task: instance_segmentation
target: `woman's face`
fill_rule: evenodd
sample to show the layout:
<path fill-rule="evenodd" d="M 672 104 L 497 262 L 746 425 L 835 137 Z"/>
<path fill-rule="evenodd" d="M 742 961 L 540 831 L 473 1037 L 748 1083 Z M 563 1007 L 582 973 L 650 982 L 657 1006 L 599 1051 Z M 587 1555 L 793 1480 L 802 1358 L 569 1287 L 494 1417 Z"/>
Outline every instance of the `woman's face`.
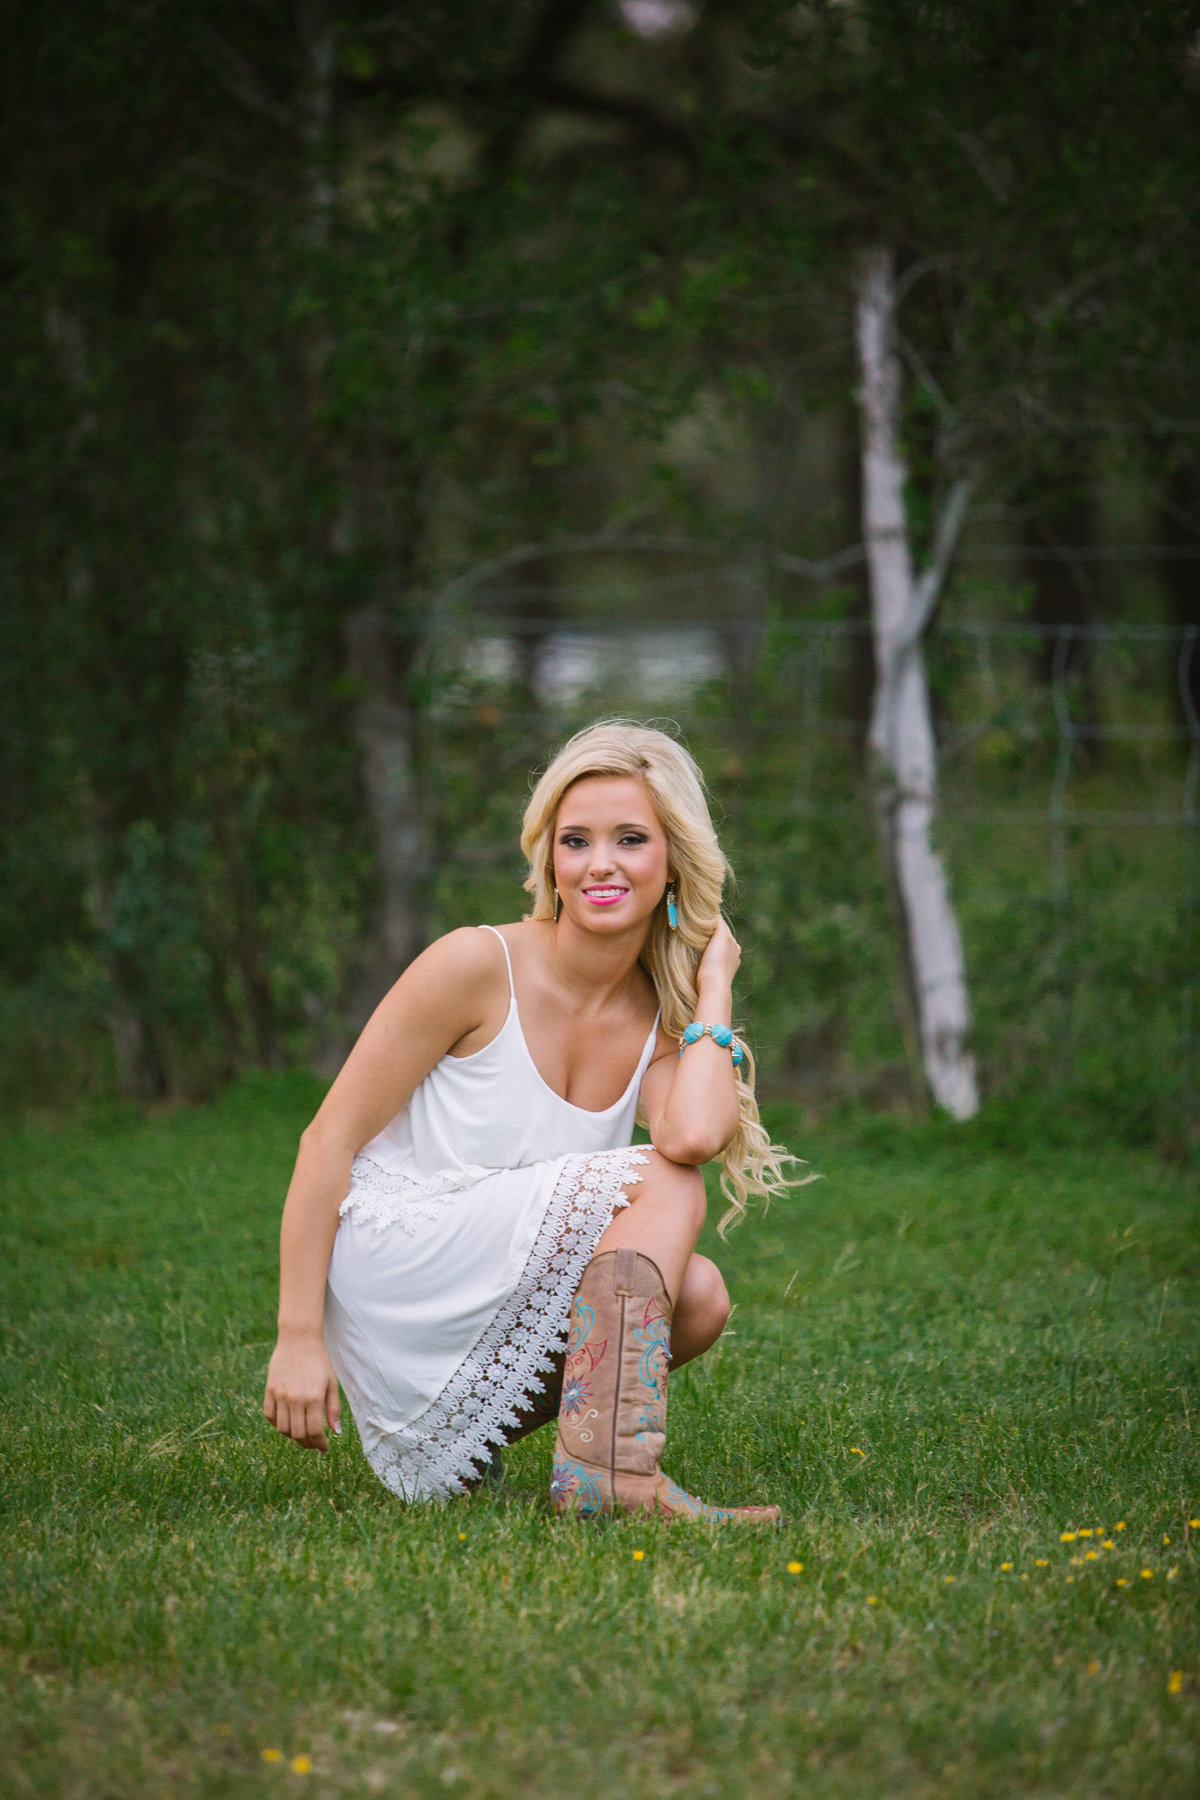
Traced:
<path fill-rule="evenodd" d="M 642 783 L 632 778 L 592 777 L 579 780 L 568 789 L 559 807 L 554 836 L 554 871 L 563 913 L 575 924 L 589 931 L 613 934 L 649 922 L 671 877 L 668 842 L 664 828 Z"/>

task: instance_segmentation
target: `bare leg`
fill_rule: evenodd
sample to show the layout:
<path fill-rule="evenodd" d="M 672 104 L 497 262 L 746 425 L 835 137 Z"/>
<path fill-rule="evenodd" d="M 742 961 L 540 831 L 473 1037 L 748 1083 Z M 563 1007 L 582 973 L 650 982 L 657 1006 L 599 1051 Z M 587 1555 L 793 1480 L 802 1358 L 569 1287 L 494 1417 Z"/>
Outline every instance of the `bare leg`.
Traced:
<path fill-rule="evenodd" d="M 671 1330 L 671 1356 L 669 1366 L 673 1371 L 703 1354 L 720 1338 L 728 1319 L 730 1308 L 728 1293 L 718 1267 L 706 1257 L 693 1254 L 688 1263 L 675 1306 Z"/>
<path fill-rule="evenodd" d="M 706 1200 L 702 1174 L 696 1167 L 675 1164 L 651 1148 L 645 1173 L 640 1181 L 630 1185 L 630 1205 L 617 1213 L 596 1244 L 596 1255 L 629 1246 L 656 1263 L 673 1305 L 680 1299 L 685 1273 L 704 1221 Z"/>

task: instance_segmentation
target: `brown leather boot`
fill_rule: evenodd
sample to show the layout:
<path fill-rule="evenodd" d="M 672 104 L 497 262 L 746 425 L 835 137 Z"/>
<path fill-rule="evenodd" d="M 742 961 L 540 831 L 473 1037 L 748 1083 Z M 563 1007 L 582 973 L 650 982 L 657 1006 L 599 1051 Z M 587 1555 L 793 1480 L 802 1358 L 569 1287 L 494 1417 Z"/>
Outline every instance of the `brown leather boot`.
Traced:
<path fill-rule="evenodd" d="M 653 1261 L 630 1247 L 596 1255 L 584 1271 L 572 1308 L 551 1490 L 552 1505 L 559 1513 L 595 1514 L 649 1512 L 665 1517 L 775 1524 L 781 1516 L 778 1507 L 721 1508 L 710 1506 L 686 1493 L 660 1471 L 665 1435 L 671 1306 L 662 1276 Z"/>

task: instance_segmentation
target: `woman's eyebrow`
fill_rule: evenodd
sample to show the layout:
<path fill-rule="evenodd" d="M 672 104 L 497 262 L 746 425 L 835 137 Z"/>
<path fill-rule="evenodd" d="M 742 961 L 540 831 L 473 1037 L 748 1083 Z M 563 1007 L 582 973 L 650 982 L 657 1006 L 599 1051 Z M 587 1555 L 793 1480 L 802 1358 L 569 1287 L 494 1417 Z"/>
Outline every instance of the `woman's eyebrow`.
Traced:
<path fill-rule="evenodd" d="M 610 828 L 618 832 L 624 832 L 630 830 L 649 831 L 653 829 L 649 824 L 643 821 L 622 823 Z M 563 833 L 572 832 L 576 833 L 585 832 L 593 828 L 587 826 L 564 824 L 558 827 L 559 832 Z"/>

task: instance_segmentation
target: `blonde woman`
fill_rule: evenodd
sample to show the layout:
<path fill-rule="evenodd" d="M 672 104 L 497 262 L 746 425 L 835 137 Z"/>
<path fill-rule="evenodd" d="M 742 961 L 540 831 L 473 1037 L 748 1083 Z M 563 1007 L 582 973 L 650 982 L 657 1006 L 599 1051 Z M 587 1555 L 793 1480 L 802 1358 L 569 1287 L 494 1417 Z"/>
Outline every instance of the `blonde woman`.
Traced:
<path fill-rule="evenodd" d="M 663 732 L 607 721 L 577 734 L 554 759 L 533 790 L 521 833 L 533 909 L 521 923 L 454 930 L 406 969 L 371 1019 L 302 1140 L 282 1220 L 279 1337 L 268 1371 L 264 1415 L 305 1448 L 327 1449 L 326 1426 L 339 1432 L 339 1378 L 373 1470 L 406 1500 L 449 1496 L 473 1486 L 500 1447 L 559 1413 L 551 1503 L 562 1513 L 655 1512 L 661 1515 L 773 1523 L 776 1507 L 715 1508 L 684 1493 L 662 1471 L 667 1373 L 708 1350 L 724 1329 L 730 1304 L 718 1268 L 694 1250 L 706 1210 L 700 1165 L 721 1156 L 730 1217 L 789 1183 L 754 1105 L 752 1061 L 731 1032 L 731 986 L 741 952 L 719 910 L 726 869 L 694 760 Z M 654 1148 L 630 1147 L 639 1101 Z"/>

